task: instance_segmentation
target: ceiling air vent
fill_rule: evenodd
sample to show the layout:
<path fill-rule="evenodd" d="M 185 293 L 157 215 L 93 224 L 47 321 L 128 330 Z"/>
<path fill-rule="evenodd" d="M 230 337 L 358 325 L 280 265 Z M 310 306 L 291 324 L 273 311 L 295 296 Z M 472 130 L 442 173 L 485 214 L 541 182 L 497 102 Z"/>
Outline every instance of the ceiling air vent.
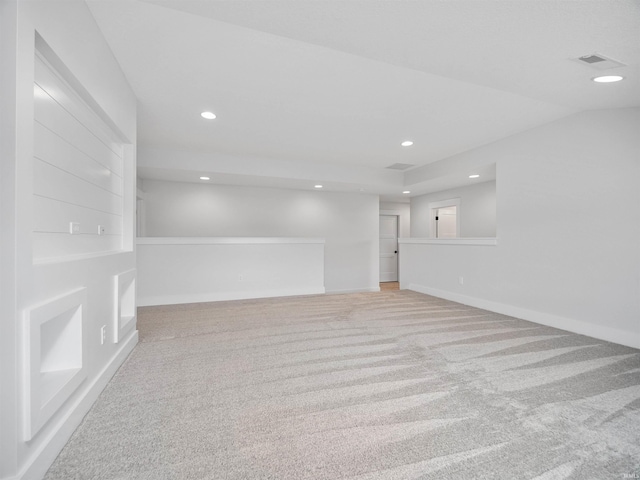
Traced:
<path fill-rule="evenodd" d="M 579 57 L 579 60 L 589 64 L 591 64 L 606 61 L 606 59 L 601 57 L 594 54 L 593 55 L 583 56 L 584 57 Z"/>
<path fill-rule="evenodd" d="M 582 56 L 575 59 L 574 60 L 584 65 L 589 66 L 595 69 L 604 70 L 626 66 L 625 64 L 612 59 L 598 53 L 594 53 L 594 54 Z"/>
<path fill-rule="evenodd" d="M 388 168 L 386 169 L 401 170 L 405 170 L 414 166 L 416 165 L 410 164 L 400 163 L 396 163 L 385 168 Z"/>

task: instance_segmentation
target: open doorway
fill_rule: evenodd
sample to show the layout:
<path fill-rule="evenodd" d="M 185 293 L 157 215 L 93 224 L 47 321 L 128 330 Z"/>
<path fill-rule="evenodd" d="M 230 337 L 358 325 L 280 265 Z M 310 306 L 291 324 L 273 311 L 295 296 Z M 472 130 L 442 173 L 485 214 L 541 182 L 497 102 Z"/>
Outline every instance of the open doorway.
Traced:
<path fill-rule="evenodd" d="M 146 236 L 145 227 L 145 213 L 144 194 L 138 189 L 136 200 L 136 237 L 142 237 Z"/>
<path fill-rule="evenodd" d="M 460 202 L 460 198 L 435 202 L 429 204 L 430 217 L 431 221 L 430 230 L 432 238 L 458 238 L 460 229 L 460 216 L 459 212 Z"/>
<path fill-rule="evenodd" d="M 458 233 L 457 230 L 457 206 L 449 206 L 436 209 L 434 214 L 435 224 L 435 238 L 456 238 Z"/>

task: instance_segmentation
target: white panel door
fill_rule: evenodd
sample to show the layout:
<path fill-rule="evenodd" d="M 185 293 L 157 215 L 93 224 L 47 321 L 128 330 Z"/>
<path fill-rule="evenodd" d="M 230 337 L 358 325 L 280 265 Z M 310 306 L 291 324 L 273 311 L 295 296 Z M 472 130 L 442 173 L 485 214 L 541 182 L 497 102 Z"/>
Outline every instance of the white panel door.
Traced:
<path fill-rule="evenodd" d="M 394 282 L 398 281 L 398 215 L 380 215 L 379 241 L 380 271 L 380 282 Z"/>
<path fill-rule="evenodd" d="M 439 208 L 436 212 L 436 238 L 457 238 L 457 206 L 448 206 L 450 207 Z"/>

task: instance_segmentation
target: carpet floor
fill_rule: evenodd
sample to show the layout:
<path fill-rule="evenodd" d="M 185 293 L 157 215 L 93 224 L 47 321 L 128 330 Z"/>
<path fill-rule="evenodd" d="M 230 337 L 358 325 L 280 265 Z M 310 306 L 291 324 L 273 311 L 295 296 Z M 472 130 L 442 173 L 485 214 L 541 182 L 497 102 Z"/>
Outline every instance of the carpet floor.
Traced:
<path fill-rule="evenodd" d="M 141 341 L 121 367 L 47 473 L 47 480 L 94 479 L 338 479 L 361 480 L 422 479 L 609 479 L 640 478 L 640 351 L 409 291 L 309 296 L 140 308 L 138 323 Z"/>

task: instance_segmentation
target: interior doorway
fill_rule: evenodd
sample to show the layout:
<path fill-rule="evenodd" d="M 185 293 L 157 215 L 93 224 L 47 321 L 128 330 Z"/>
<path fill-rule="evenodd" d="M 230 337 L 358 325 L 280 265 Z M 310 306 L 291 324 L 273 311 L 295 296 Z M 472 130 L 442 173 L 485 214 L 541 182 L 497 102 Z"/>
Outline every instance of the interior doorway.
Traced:
<path fill-rule="evenodd" d="M 460 230 L 460 218 L 459 211 L 460 199 L 452 199 L 429 204 L 430 217 L 431 221 L 430 229 L 432 238 L 458 238 Z"/>
<path fill-rule="evenodd" d="M 145 213 L 144 210 L 144 200 L 141 196 L 139 192 L 136 199 L 136 237 L 145 237 L 144 218 Z"/>
<path fill-rule="evenodd" d="M 435 212 L 435 238 L 457 238 L 457 206 L 449 206 L 436 209 Z"/>
<path fill-rule="evenodd" d="M 380 215 L 379 240 L 379 254 L 380 282 L 398 282 L 398 215 Z"/>

